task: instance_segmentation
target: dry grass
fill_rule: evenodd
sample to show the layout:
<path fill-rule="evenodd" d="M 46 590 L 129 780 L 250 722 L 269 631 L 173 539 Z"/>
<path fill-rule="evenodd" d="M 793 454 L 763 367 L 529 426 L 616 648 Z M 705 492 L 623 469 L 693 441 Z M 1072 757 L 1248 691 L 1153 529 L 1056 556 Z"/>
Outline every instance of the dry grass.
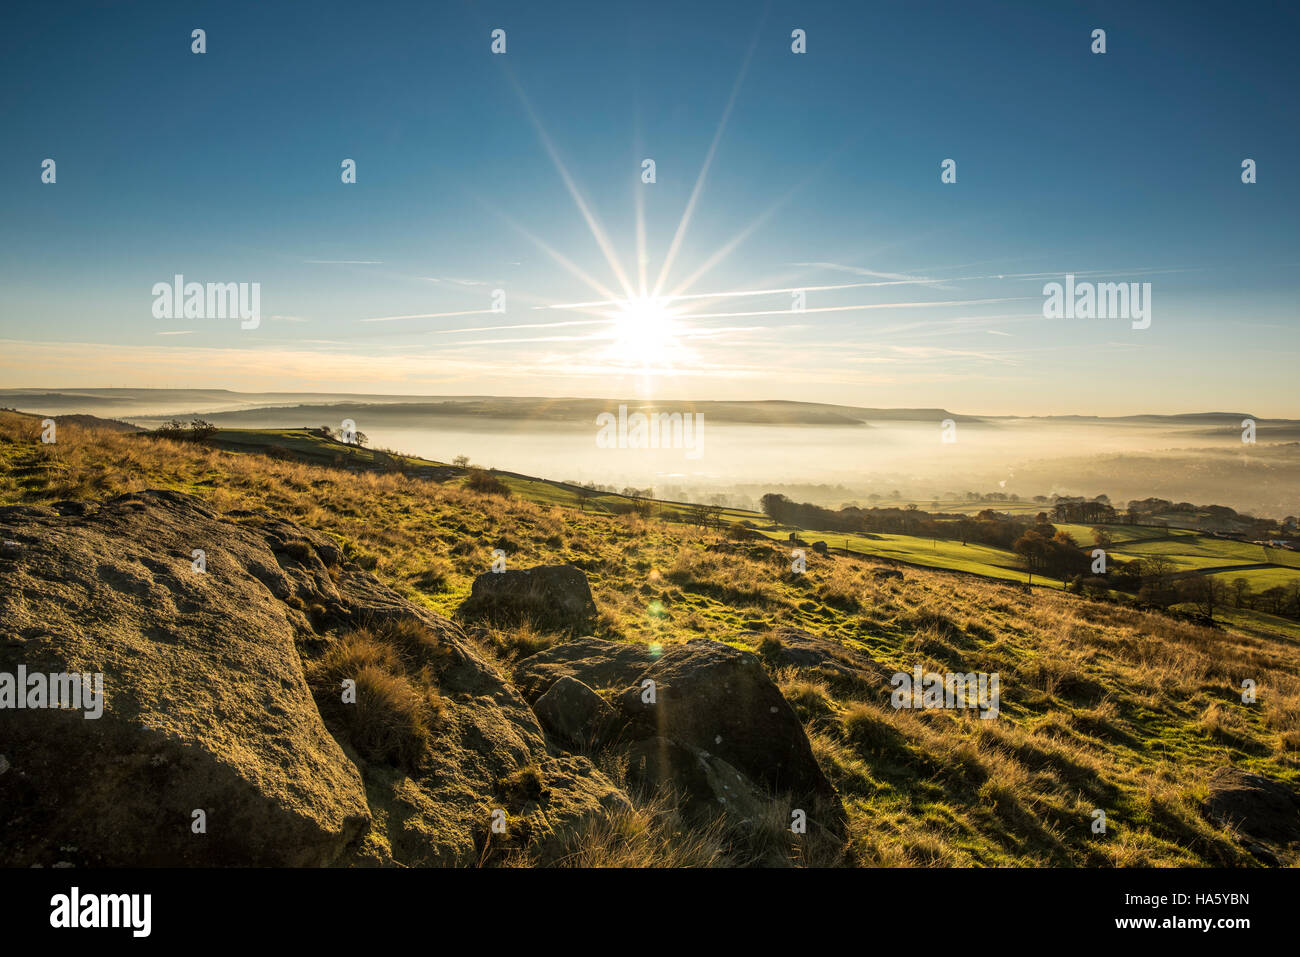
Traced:
<path fill-rule="evenodd" d="M 443 654 L 435 636 L 422 626 L 408 620 L 380 631 L 358 629 L 332 641 L 322 657 L 308 667 L 308 677 L 321 713 L 329 728 L 366 760 L 418 771 L 434 741 L 436 727 L 445 708 L 436 688 L 436 667 Z M 352 683 L 353 700 L 346 700 L 345 685 Z"/>
<path fill-rule="evenodd" d="M 1175 866 L 1252 863 L 1235 834 L 1206 822 L 1199 810 L 1210 774 L 1225 764 L 1300 783 L 1300 679 L 1295 642 L 1286 636 L 1205 628 L 1147 612 L 942 572 L 909 569 L 903 579 L 881 580 L 872 562 L 809 553 L 807 574 L 792 575 L 784 544 L 757 543 L 706 552 L 722 535 L 632 515 L 614 518 L 390 474 L 347 472 L 187 444 L 61 426 L 58 446 L 40 446 L 30 420 L 0 412 L 0 501 L 98 500 L 155 486 L 200 494 L 216 509 L 265 508 L 335 537 L 348 556 L 373 563 L 375 574 L 417 604 L 448 614 L 467 596 L 473 578 L 490 567 L 492 548 L 505 547 L 511 567 L 572 562 L 587 572 L 600 611 L 595 633 L 613 640 L 665 644 L 702 637 L 755 646 L 772 627 L 796 627 L 837 641 L 862 662 L 867 675 L 913 670 L 997 672 L 1001 679 L 1001 716 L 988 721 L 968 712 L 894 710 L 886 687 L 845 688 L 817 671 L 778 671 L 773 674 L 805 724 L 817 758 L 846 801 L 855 860 L 884 866 L 989 865 Z M 346 671 L 381 709 L 352 731 L 365 747 L 414 759 L 437 722 L 437 704 L 423 695 L 416 659 L 361 636 L 337 644 L 320 663 L 332 699 Z M 595 826 L 571 847 L 565 863 L 691 866 L 764 859 L 763 848 L 742 852 L 734 834 L 696 833 L 652 801 Z M 524 627 L 476 635 L 488 659 L 503 665 L 548 646 L 557 637 Z M 1092 833 L 1093 810 L 1106 812 L 1107 834 Z M 1256 683 L 1256 703 L 1242 703 L 1242 682 Z"/>
<path fill-rule="evenodd" d="M 515 849 L 506 854 L 501 862 L 502 866 L 521 867 L 543 866 L 589 868 L 699 868 L 721 866 L 726 862 L 724 827 L 721 821 L 702 827 L 690 826 L 683 819 L 667 796 L 640 802 L 588 821 L 544 854 L 534 849 Z"/>

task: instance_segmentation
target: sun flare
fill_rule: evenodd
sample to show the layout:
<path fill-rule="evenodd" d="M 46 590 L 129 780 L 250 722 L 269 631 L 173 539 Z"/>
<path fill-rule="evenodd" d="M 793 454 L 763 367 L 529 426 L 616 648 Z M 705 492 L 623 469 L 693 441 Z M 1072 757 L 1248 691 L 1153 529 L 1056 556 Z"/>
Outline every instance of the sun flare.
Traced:
<path fill-rule="evenodd" d="M 674 313 L 667 309 L 659 300 L 652 297 L 640 297 L 619 302 L 613 315 L 612 342 L 606 354 L 608 359 L 622 364 L 646 367 L 660 367 L 670 364 L 675 353 L 679 351 L 679 329 Z"/>

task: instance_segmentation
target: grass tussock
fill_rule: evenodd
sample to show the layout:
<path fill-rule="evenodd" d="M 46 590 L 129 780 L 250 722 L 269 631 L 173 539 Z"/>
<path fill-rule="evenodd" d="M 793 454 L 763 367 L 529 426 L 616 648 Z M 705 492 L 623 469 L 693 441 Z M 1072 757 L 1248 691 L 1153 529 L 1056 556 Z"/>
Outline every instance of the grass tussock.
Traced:
<path fill-rule="evenodd" d="M 422 766 L 446 707 L 437 689 L 437 669 L 447 661 L 445 651 L 431 631 L 418 622 L 404 620 L 380 629 L 358 629 L 333 640 L 320 658 L 309 666 L 308 677 L 323 718 L 334 733 L 366 760 L 414 772 Z"/>

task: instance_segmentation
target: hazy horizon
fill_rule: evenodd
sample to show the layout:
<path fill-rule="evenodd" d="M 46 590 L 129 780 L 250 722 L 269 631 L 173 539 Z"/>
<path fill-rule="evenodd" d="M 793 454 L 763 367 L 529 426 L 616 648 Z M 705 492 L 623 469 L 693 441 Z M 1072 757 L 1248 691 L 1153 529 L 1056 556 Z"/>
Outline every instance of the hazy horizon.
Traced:
<path fill-rule="evenodd" d="M 20 392 L 0 390 L 0 403 L 45 414 L 87 413 L 153 428 L 174 417 L 200 416 L 223 428 L 341 428 L 350 421 L 372 446 L 448 463 L 462 454 L 477 465 L 556 480 L 653 490 L 658 497 L 756 508 L 761 494 L 779 487 L 797 487 L 802 498 L 833 506 L 901 490 L 905 499 L 942 500 L 967 492 L 1004 492 L 1028 499 L 1037 494 L 1108 495 L 1117 501 L 1155 497 L 1217 505 L 1279 518 L 1296 512 L 1294 489 L 1300 486 L 1300 421 L 1258 418 L 1254 444 L 1243 445 L 1240 413 L 1203 413 L 1192 418 L 1151 415 L 1122 419 L 975 416 L 956 410 L 877 410 L 809 403 L 698 403 L 703 419 L 696 443 L 662 448 L 607 448 L 600 443 L 599 414 L 616 414 L 619 400 L 482 397 L 389 397 L 319 394 L 243 394 L 199 391 L 152 394 L 150 390 L 124 390 L 110 395 L 33 393 L 25 403 Z M 944 421 L 953 422 L 954 442 L 943 442 Z M 673 411 L 672 402 L 629 405 Z"/>
<path fill-rule="evenodd" d="M 1054 412 L 971 409 L 931 404 L 919 405 L 873 406 L 841 401 L 837 402 L 762 396 L 739 399 L 710 395 L 667 397 L 569 393 L 543 394 L 528 392 L 399 393 L 322 390 L 267 390 L 247 391 L 215 386 L 165 387 L 35 385 L 21 386 L 7 384 L 0 391 L 0 402 L 15 401 L 22 393 L 34 398 L 43 395 L 74 396 L 78 394 L 133 393 L 226 393 L 252 400 L 257 397 L 284 399 L 332 398 L 338 401 L 361 400 L 438 401 L 493 398 L 617 402 L 661 402 L 665 405 L 697 403 L 796 403 L 805 405 L 894 411 L 906 409 L 939 409 L 974 418 L 1080 418 L 1119 419 L 1143 417 L 1231 416 L 1249 415 L 1261 420 L 1300 421 L 1300 415 L 1262 414 L 1255 408 L 1225 408 L 1193 407 L 1181 410 L 1138 408 L 1102 414 L 1080 409 Z M 94 414 L 93 409 L 61 402 L 52 407 L 19 409 L 31 412 L 47 411 L 53 414 L 65 414 L 75 411 Z M 158 415 L 173 411 L 177 414 L 193 414 L 221 410 L 182 405 L 170 411 L 159 406 L 154 412 L 139 414 Z"/>

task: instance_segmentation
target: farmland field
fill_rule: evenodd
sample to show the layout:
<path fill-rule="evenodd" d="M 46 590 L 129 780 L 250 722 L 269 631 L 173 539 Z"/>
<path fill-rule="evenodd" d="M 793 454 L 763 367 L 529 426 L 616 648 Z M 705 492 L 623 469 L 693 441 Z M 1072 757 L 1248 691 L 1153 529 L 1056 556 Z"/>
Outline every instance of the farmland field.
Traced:
<path fill-rule="evenodd" d="M 1289 587 L 1293 585 L 1300 585 L 1300 569 L 1272 567 L 1260 569 L 1250 569 L 1238 571 L 1226 571 L 1214 573 L 1210 576 L 1227 584 L 1238 578 L 1244 578 L 1250 585 L 1252 590 L 1256 592 L 1276 586 Z"/>

